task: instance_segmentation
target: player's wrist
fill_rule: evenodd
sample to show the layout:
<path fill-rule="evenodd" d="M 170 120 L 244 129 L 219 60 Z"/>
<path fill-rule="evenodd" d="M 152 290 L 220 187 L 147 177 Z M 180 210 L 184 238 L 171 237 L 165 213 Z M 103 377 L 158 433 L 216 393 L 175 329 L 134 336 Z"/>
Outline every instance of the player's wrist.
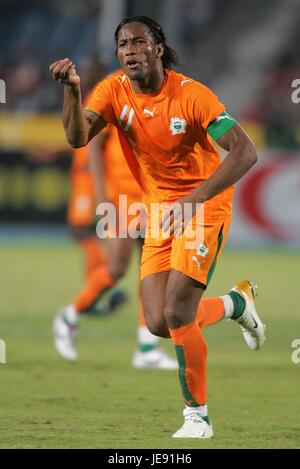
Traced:
<path fill-rule="evenodd" d="M 64 83 L 64 86 L 67 92 L 73 96 L 79 96 L 80 92 L 80 84 L 70 84 Z"/>
<path fill-rule="evenodd" d="M 195 202 L 198 203 L 204 203 L 207 199 L 208 198 L 203 195 L 205 194 L 199 194 L 196 199 Z"/>
<path fill-rule="evenodd" d="M 203 191 L 202 187 L 199 187 L 197 188 L 191 192 L 190 197 L 192 203 L 202 203 L 206 201 L 207 199 L 204 194 Z"/>

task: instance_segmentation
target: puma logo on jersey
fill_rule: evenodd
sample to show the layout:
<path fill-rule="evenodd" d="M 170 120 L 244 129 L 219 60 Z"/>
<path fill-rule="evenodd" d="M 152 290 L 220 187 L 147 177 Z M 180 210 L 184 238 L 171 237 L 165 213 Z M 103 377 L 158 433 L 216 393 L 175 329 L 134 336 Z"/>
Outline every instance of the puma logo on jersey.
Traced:
<path fill-rule="evenodd" d="M 144 108 L 143 113 L 147 114 L 153 117 L 154 119 L 154 115 L 156 108 L 156 107 L 152 110 L 154 111 L 147 110 L 149 109 Z"/>
<path fill-rule="evenodd" d="M 231 119 L 231 117 L 229 115 L 225 114 L 226 115 L 221 115 L 216 118 L 215 121 L 218 122 L 224 119 Z"/>
<path fill-rule="evenodd" d="M 182 119 L 178 117 L 172 117 L 171 116 L 169 129 L 171 130 L 172 134 L 173 135 L 182 134 L 186 132 L 186 125 L 187 123 L 185 119 Z"/>
<path fill-rule="evenodd" d="M 191 82 L 191 80 L 187 79 L 181 81 L 181 86 L 182 86 L 187 83 Z"/>

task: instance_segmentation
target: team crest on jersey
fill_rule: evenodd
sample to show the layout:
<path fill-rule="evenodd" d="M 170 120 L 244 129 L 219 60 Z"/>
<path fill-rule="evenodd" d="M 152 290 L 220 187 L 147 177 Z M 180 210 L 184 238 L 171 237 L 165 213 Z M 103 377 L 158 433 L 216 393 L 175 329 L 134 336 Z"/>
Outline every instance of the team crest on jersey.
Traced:
<path fill-rule="evenodd" d="M 187 123 L 185 119 L 182 119 L 178 117 L 171 117 L 170 122 L 170 127 L 169 127 L 172 133 L 172 135 L 182 134 L 186 132 L 186 125 Z"/>
<path fill-rule="evenodd" d="M 196 252 L 196 253 L 198 256 L 205 257 L 209 251 L 208 247 L 203 243 L 202 243 L 197 247 Z"/>

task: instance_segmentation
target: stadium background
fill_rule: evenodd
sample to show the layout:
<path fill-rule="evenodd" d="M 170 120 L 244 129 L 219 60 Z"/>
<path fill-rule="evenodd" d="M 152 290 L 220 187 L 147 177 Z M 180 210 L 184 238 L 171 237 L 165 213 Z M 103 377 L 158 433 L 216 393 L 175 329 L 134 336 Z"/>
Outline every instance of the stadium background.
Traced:
<path fill-rule="evenodd" d="M 3 419 L 8 425 L 1 430 L 1 447 L 177 447 L 169 440 L 167 427 L 163 438 L 158 437 L 155 425 L 160 425 L 160 397 L 172 393 L 172 398 L 163 404 L 168 417 L 172 414 L 175 429 L 181 403 L 177 396 L 176 379 L 154 374 L 161 386 L 151 414 L 152 402 L 147 392 L 154 376 L 130 369 L 130 354 L 134 348 L 136 297 L 133 279 L 137 269 L 135 262 L 123 284 L 131 293 L 130 303 L 115 316 L 101 322 L 88 322 L 83 328 L 81 344 L 82 360 L 75 368 L 61 362 L 52 349 L 51 320 L 57 308 L 69 301 L 81 283 L 80 254 L 69 238 L 65 220 L 69 189 L 70 152 L 65 140 L 60 117 L 62 88 L 53 82 L 48 71 L 49 64 L 59 58 L 70 57 L 80 67 L 88 57 L 99 57 L 111 71 L 116 65 L 113 43 L 113 30 L 125 15 L 145 14 L 153 17 L 163 24 L 170 44 L 180 55 L 182 72 L 205 83 L 216 92 L 253 139 L 258 149 L 259 163 L 241 182 L 236 190 L 234 219 L 228 246 L 211 288 L 211 294 L 221 294 L 241 277 L 252 275 L 261 284 L 260 307 L 268 325 L 268 343 L 258 357 L 247 353 L 237 336 L 227 325 L 207 332 L 211 353 L 211 406 L 221 431 L 220 439 L 207 443 L 207 447 L 300 447 L 300 433 L 295 419 L 297 405 L 295 392 L 300 366 L 291 361 L 292 341 L 300 336 L 297 292 L 299 264 L 300 232 L 299 196 L 300 192 L 300 105 L 292 102 L 292 80 L 300 78 L 299 37 L 300 4 L 298 0 L 252 0 L 250 10 L 244 0 L 163 0 L 159 1 L 115 0 L 80 0 L 40 1 L 2 0 L 0 7 L 0 78 L 6 82 L 6 103 L 0 103 L 0 241 L 1 263 L 0 339 L 6 340 L 7 363 L 0 366 L 3 377 Z M 135 394 L 141 414 L 148 409 L 145 421 L 150 433 L 144 440 L 136 430 L 137 422 L 133 419 L 125 437 L 118 426 L 114 426 L 113 412 L 101 413 L 102 406 L 111 404 L 107 394 L 112 395 L 122 418 L 131 419 L 131 394 Z M 222 385 L 228 402 L 224 410 L 220 390 Z M 123 368 L 127 370 L 122 383 L 116 378 Z M 236 401 L 240 407 L 237 413 L 241 420 L 233 420 Z M 227 396 L 234 385 L 238 396 Z M 255 405 L 259 418 L 250 418 Z"/>

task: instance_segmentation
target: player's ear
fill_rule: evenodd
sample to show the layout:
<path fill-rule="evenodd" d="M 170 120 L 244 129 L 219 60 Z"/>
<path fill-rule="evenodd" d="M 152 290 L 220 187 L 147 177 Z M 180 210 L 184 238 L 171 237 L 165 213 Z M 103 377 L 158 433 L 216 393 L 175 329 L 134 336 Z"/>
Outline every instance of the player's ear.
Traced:
<path fill-rule="evenodd" d="M 162 43 L 158 43 L 160 44 L 156 44 L 156 57 L 158 58 L 162 58 L 162 57 L 164 53 L 164 47 Z"/>

